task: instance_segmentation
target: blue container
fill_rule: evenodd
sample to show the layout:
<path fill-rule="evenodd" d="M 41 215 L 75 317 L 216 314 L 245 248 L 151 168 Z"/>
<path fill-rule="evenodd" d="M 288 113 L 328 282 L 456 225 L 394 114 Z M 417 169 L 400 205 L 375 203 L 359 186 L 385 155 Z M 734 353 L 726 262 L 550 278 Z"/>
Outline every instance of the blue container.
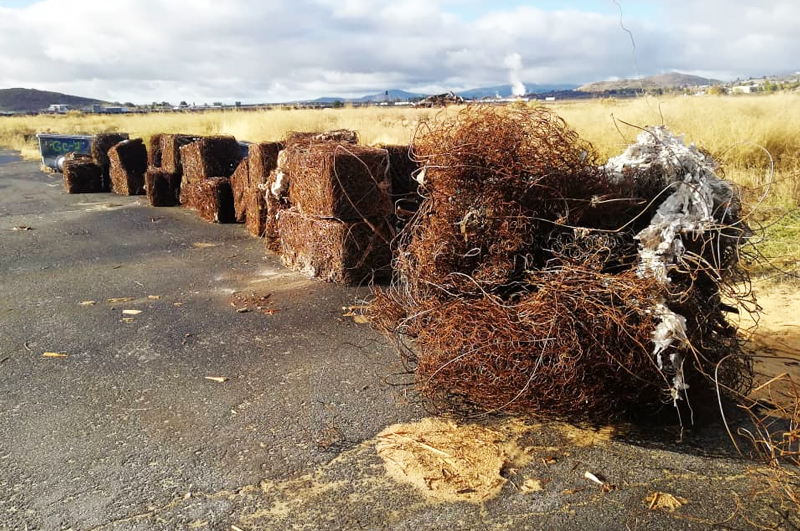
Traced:
<path fill-rule="evenodd" d="M 240 156 L 243 158 L 248 156 L 249 152 L 249 147 L 252 143 L 253 142 L 245 141 L 238 141 L 239 149 Z"/>
<path fill-rule="evenodd" d="M 69 135 L 42 133 L 36 135 L 39 141 L 40 152 L 42 157 L 42 162 L 45 166 L 58 171 L 63 171 L 63 163 L 64 157 L 67 153 L 72 152 L 87 154 L 91 154 L 91 146 L 94 137 L 89 135 Z"/>

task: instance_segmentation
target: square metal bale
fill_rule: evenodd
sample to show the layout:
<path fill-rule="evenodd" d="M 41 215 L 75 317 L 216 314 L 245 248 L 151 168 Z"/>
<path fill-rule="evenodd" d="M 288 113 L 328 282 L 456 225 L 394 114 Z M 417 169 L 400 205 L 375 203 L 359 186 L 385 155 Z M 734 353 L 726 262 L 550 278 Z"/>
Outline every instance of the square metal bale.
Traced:
<path fill-rule="evenodd" d="M 144 175 L 147 169 L 147 152 L 143 140 L 139 138 L 131 140 L 125 140 L 112 147 L 108 152 L 110 163 L 111 188 L 113 192 L 122 195 L 144 195 Z"/>
<path fill-rule="evenodd" d="M 390 246 L 390 230 L 385 220 L 360 221 L 350 222 L 314 217 L 303 214 L 294 209 L 280 211 L 277 221 L 280 242 L 282 262 L 289 268 L 302 272 L 310 277 L 332 282 L 355 284 L 367 283 L 374 278 L 383 278 L 389 276 L 391 267 L 392 254 Z"/>

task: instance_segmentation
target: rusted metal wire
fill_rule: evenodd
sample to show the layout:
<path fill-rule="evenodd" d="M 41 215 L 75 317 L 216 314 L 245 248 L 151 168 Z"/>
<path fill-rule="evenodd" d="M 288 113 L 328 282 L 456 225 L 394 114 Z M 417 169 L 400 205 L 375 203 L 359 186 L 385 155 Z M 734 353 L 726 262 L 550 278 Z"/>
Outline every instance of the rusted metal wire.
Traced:
<path fill-rule="evenodd" d="M 413 155 L 423 169 L 421 193 L 425 200 L 395 241 L 394 280 L 388 288 L 375 290 L 370 312 L 374 325 L 394 341 L 415 378 L 418 391 L 430 406 L 458 411 L 523 411 L 542 416 L 602 419 L 618 417 L 640 407 L 653 408 L 680 402 L 670 390 L 675 369 L 659 365 L 653 355 L 653 335 L 658 321 L 652 309 L 662 302 L 685 317 L 690 350 L 683 367 L 694 405 L 713 395 L 715 367 L 721 358 L 733 354 L 717 377 L 725 389 L 744 393 L 751 383 L 751 364 L 742 354 L 735 328 L 724 317 L 729 307 L 721 301 L 747 297 L 733 288 L 748 276 L 738 263 L 750 229 L 739 219 L 738 202 L 732 200 L 714 214 L 719 226 L 689 241 L 668 285 L 636 274 L 639 231 L 645 228 L 672 188 L 663 175 L 669 168 L 634 171 L 611 183 L 590 144 L 581 140 L 556 114 L 544 108 L 469 106 L 456 114 L 445 115 L 423 126 L 413 144 Z"/>
<path fill-rule="evenodd" d="M 782 509 L 796 513 L 800 508 L 800 388 L 789 373 L 782 373 L 769 378 L 759 384 L 748 397 L 740 397 L 739 406 L 747 415 L 750 421 L 749 425 L 740 426 L 737 431 L 737 436 L 749 444 L 750 456 L 770 465 L 767 469 L 752 471 L 761 488 L 768 489 L 775 493 Z"/>

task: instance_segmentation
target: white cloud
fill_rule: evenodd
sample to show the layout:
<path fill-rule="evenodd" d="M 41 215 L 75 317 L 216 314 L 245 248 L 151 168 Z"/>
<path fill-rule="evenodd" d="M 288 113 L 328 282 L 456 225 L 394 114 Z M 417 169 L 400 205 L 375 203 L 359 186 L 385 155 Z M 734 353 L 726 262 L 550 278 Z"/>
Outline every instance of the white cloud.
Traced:
<path fill-rule="evenodd" d="M 493 7 L 493 3 L 464 0 L 265 0 L 43 0 L 23 9 L 0 9 L 0 87 L 33 87 L 120 101 L 270 101 L 370 93 L 387 89 L 434 90 L 460 89 L 508 82 L 510 69 L 519 73 L 517 81 L 528 83 L 581 82 L 675 70 L 704 73 L 721 78 L 799 70 L 795 57 L 800 56 L 800 6 L 794 0 L 765 0 L 738 8 L 720 0 L 650 0 L 636 4 L 635 16 L 622 19 L 636 39 L 635 64 L 629 36 L 620 28 L 619 14 L 612 3 L 598 2 L 593 12 L 566 8 L 554 11 L 527 6 L 507 8 Z M 515 54 L 520 56 L 513 69 L 504 62 Z M 647 18 L 647 6 L 653 6 L 651 18 Z M 621 0 L 623 9 L 634 0 Z"/>

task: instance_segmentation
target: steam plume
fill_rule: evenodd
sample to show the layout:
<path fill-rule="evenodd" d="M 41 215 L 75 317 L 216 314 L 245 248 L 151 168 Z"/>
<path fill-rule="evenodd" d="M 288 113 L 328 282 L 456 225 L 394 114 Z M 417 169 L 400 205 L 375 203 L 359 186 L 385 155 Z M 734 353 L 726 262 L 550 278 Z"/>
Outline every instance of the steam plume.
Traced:
<path fill-rule="evenodd" d="M 525 86 L 521 80 L 521 73 L 523 68 L 521 55 L 517 53 L 513 53 L 506 56 L 504 60 L 504 64 L 509 70 L 509 80 L 512 86 L 512 94 L 515 96 L 524 96 L 527 92 Z"/>

